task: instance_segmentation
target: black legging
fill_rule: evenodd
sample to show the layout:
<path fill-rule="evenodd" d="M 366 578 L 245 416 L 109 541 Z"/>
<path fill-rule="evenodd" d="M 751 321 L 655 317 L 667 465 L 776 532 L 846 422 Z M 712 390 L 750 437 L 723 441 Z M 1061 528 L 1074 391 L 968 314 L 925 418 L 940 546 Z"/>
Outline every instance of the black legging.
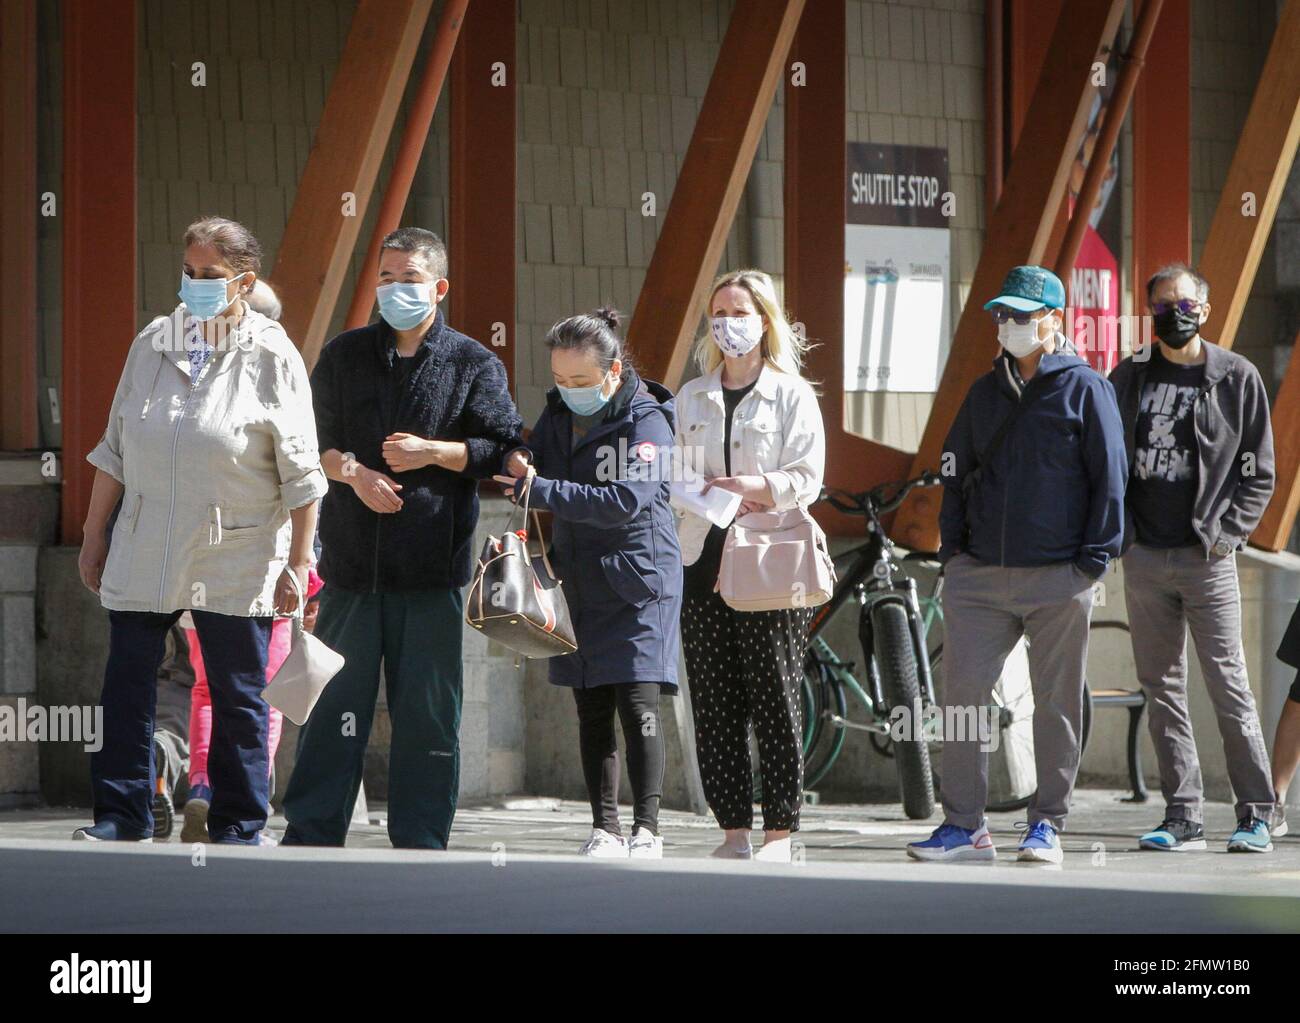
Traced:
<path fill-rule="evenodd" d="M 616 683 L 574 691 L 578 714 L 581 757 L 593 815 L 593 826 L 614 835 L 621 835 L 618 814 L 618 797 L 620 768 L 616 737 L 613 725 L 616 709 L 621 722 L 627 749 L 628 768 L 634 796 L 634 826 L 658 835 L 658 814 L 664 775 L 664 741 L 659 715 L 660 684 L 654 683 Z"/>

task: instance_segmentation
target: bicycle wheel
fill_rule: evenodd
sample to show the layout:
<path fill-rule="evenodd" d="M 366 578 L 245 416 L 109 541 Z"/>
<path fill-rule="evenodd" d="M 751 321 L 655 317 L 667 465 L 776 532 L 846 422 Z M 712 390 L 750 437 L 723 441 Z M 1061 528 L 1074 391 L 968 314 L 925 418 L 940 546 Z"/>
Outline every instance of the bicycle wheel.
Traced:
<path fill-rule="evenodd" d="M 892 718 L 894 708 L 905 707 L 907 714 L 915 718 L 920 707 L 916 657 L 906 610 L 901 604 L 890 601 L 877 604 L 871 611 L 871 622 L 874 640 L 874 657 L 881 676 L 883 693 Z M 934 790 L 928 748 L 921 721 L 914 719 L 911 733 L 905 740 L 893 742 L 894 760 L 898 774 L 904 812 L 909 819 L 924 819 L 932 814 L 934 807 Z"/>
<path fill-rule="evenodd" d="M 842 719 L 847 718 L 847 703 L 844 687 L 838 682 L 830 665 L 810 656 L 805 666 L 805 684 L 818 694 L 814 702 L 819 719 L 812 741 L 805 750 L 804 789 L 814 788 L 830 770 L 842 749 L 846 738 L 846 730 L 827 721 L 832 714 Z"/>

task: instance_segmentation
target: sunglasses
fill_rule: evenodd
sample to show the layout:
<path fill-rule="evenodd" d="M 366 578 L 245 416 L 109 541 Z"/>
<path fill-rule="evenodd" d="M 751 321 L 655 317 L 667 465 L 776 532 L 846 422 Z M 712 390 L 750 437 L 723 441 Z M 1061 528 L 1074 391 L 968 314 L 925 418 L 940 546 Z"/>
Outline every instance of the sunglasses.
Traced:
<path fill-rule="evenodd" d="M 1202 305 L 1199 301 L 1192 299 L 1181 299 L 1174 302 L 1151 302 L 1151 310 L 1156 315 L 1166 314 L 1176 309 L 1185 314 L 1201 311 Z"/>
<path fill-rule="evenodd" d="M 988 311 L 995 323 L 1001 324 L 1010 320 L 1021 326 L 1026 325 L 1038 318 L 1037 314 L 1042 313 L 1042 309 L 1024 312 L 1013 310 L 1004 306 L 998 306 Z"/>

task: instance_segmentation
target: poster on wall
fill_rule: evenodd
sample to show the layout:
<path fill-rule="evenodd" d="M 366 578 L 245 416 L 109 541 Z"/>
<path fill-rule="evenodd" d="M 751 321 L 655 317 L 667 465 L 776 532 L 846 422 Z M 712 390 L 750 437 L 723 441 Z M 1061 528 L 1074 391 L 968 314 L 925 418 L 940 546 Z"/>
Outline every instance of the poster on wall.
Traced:
<path fill-rule="evenodd" d="M 846 188 L 844 390 L 849 391 L 936 392 L 950 341 L 950 235 L 945 207 L 949 191 L 948 152 L 941 148 L 863 143 L 848 144 Z"/>

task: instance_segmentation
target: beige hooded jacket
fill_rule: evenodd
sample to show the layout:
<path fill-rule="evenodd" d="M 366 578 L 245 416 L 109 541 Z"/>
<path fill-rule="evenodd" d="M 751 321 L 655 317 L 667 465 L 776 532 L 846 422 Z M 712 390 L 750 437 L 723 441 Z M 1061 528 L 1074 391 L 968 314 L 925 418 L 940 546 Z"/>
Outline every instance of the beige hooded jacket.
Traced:
<path fill-rule="evenodd" d="M 274 614 L 274 587 L 287 561 L 291 532 L 289 511 L 321 498 L 328 486 L 320 464 L 308 376 L 301 356 L 278 323 L 247 309 L 232 340 L 214 351 L 192 385 L 184 338 L 192 323 L 181 305 L 168 317 L 157 317 L 134 339 L 116 391 L 104 436 L 87 460 L 125 485 L 125 491 L 101 582 L 101 602 L 108 609 L 165 612 L 189 608 L 250 618 Z"/>

